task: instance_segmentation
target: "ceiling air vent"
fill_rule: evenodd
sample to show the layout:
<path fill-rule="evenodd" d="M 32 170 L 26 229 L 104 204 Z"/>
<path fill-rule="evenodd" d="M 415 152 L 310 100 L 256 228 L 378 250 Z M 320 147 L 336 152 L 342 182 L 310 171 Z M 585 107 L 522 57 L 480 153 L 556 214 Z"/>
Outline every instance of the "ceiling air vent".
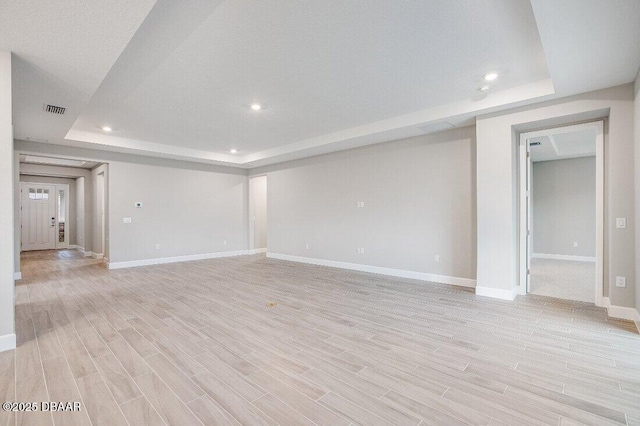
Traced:
<path fill-rule="evenodd" d="M 49 104 L 45 104 L 44 107 L 45 112 L 47 112 L 60 115 L 64 114 L 66 109 L 65 107 L 57 106 Z"/>
<path fill-rule="evenodd" d="M 440 121 L 438 122 L 434 122 L 421 125 L 416 127 L 421 131 L 426 134 L 434 133 L 437 132 L 454 128 L 454 125 L 446 121 Z"/>
<path fill-rule="evenodd" d="M 538 142 L 532 142 L 528 145 L 533 146 L 537 146 L 541 145 L 541 142 L 537 141 Z"/>

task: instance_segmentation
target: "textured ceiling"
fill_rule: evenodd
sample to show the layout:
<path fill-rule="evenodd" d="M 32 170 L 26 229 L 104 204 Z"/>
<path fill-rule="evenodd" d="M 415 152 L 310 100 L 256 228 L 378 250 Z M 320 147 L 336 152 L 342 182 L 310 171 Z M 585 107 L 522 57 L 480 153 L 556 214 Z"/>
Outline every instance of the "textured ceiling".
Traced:
<path fill-rule="evenodd" d="M 185 3 L 168 0 L 52 2 L 6 0 L 0 4 L 0 48 L 13 51 L 15 137 L 21 139 L 245 167 L 256 166 L 410 136 L 472 123 L 476 115 L 632 81 L 640 63 L 640 0 L 566 0 L 560 3 L 544 0 L 480 0 L 457 2 L 446 0 L 368 0 L 307 2 L 242 0 L 193 0 Z M 501 74 L 485 95 L 478 91 L 488 70 Z M 43 113 L 43 102 L 68 107 L 64 117 Z M 254 101 L 264 105 L 260 112 L 250 111 Z M 106 125 L 115 129 L 109 134 L 99 129 Z"/>

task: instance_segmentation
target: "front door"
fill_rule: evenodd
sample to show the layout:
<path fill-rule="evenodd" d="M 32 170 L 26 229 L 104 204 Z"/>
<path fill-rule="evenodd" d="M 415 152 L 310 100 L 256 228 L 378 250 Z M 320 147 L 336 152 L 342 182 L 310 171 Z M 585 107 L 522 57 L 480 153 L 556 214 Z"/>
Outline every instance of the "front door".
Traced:
<path fill-rule="evenodd" d="M 56 234 L 56 190 L 55 185 L 50 185 L 30 183 L 22 183 L 22 193 L 22 251 L 56 249 L 56 244 L 55 240 Z"/>

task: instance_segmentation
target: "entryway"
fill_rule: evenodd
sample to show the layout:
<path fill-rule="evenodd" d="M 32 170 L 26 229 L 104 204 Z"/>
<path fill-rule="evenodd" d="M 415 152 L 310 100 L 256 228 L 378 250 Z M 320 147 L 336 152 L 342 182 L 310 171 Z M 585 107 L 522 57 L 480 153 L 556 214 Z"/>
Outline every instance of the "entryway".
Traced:
<path fill-rule="evenodd" d="M 267 240 L 268 236 L 267 227 L 267 176 L 257 176 L 249 179 L 249 237 L 250 249 L 252 253 L 262 253 L 267 251 Z"/>
<path fill-rule="evenodd" d="M 603 121 L 594 122 L 524 133 L 520 137 L 520 233 L 521 292 L 601 305 L 603 296 L 603 219 L 604 215 L 603 148 Z"/>
<path fill-rule="evenodd" d="M 21 182 L 21 219 L 22 251 L 69 248 L 69 184 L 53 184 Z"/>

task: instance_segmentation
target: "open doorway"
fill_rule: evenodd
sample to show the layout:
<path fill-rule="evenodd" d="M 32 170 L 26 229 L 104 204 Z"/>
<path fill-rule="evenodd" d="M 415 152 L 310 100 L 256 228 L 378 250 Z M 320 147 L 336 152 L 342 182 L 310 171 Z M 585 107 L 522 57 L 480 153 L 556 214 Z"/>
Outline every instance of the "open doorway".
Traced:
<path fill-rule="evenodd" d="M 107 204 L 107 165 L 95 161 L 67 158 L 45 156 L 29 153 L 19 153 L 19 193 L 16 198 L 20 203 L 19 228 L 15 234 L 20 243 L 20 253 L 17 257 L 15 276 L 19 277 L 24 276 L 23 272 L 34 273 L 37 268 L 29 268 L 28 263 L 32 266 L 46 264 L 49 271 L 62 267 L 69 268 L 69 262 L 78 261 L 78 265 L 86 264 L 92 258 L 100 261 L 106 251 L 105 246 L 108 241 L 107 221 L 105 212 Z"/>
<path fill-rule="evenodd" d="M 603 218 L 604 214 L 603 153 L 603 123 L 601 121 L 520 134 L 520 222 L 521 292 L 601 305 L 603 294 Z"/>
<path fill-rule="evenodd" d="M 257 176 L 249 179 L 249 227 L 250 249 L 251 253 L 263 253 L 267 251 L 268 236 L 267 227 L 267 176 Z"/>

